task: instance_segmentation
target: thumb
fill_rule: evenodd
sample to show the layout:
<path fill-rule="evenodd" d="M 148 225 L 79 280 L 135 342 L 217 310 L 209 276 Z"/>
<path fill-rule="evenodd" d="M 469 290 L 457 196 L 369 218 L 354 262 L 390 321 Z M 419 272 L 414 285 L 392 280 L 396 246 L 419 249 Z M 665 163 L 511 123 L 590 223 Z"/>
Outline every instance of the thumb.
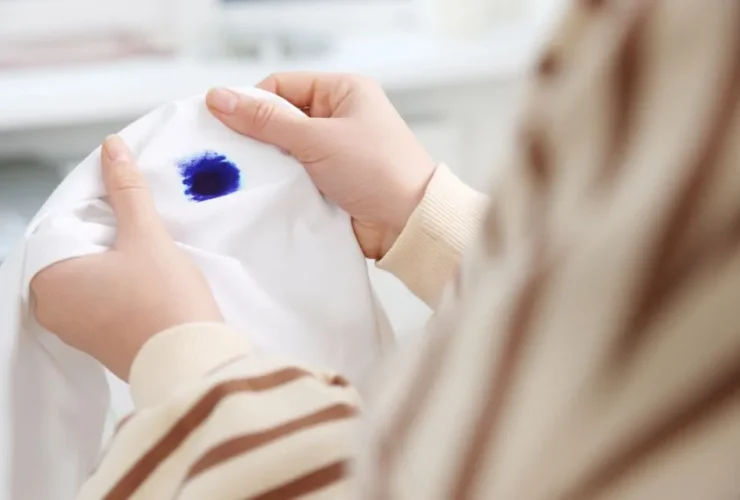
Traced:
<path fill-rule="evenodd" d="M 101 158 L 103 179 L 110 203 L 116 217 L 118 226 L 116 240 L 116 248 L 135 246 L 143 241 L 149 244 L 162 238 L 170 238 L 158 214 L 150 191 L 143 176 L 134 163 L 133 157 L 129 149 L 120 137 L 114 135 L 107 138 L 103 145 Z"/>
<path fill-rule="evenodd" d="M 213 89 L 206 95 L 206 104 L 214 116 L 230 128 L 241 134 L 278 147 L 294 154 L 301 149 L 311 131 L 310 124 L 310 118 L 301 113 L 297 113 L 276 104 L 266 99 L 258 99 L 224 89 Z"/>

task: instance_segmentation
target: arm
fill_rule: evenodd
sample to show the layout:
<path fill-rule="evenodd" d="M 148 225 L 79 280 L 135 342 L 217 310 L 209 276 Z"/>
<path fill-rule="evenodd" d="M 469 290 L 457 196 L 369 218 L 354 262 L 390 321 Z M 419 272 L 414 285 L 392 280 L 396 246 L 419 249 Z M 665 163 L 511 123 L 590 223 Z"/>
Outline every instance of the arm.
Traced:
<path fill-rule="evenodd" d="M 111 251 L 62 261 L 40 271 L 31 282 L 37 321 L 67 344 L 91 355 L 123 380 L 130 380 L 136 411 L 119 429 L 104 459 L 81 493 L 81 499 L 120 498 L 206 498 L 215 500 L 247 497 L 290 498 L 302 491 L 321 491 L 323 498 L 346 498 L 345 470 L 358 403 L 357 394 L 343 379 L 262 355 L 245 337 L 226 327 L 212 292 L 202 273 L 172 239 L 158 215 L 153 198 L 126 145 L 118 137 L 107 139 L 101 154 L 103 180 L 118 225 Z"/>
<path fill-rule="evenodd" d="M 458 269 L 461 255 L 465 250 L 471 247 L 480 225 L 488 203 L 488 198 L 467 186 L 444 165 L 440 165 L 436 170 L 419 205 L 412 214 L 405 228 L 391 248 L 378 263 L 378 267 L 395 275 L 419 298 L 436 311 L 444 288 Z"/>
<path fill-rule="evenodd" d="M 79 499 L 126 498 L 136 495 L 142 498 L 222 499 L 231 498 L 290 498 L 320 491 L 324 498 L 346 499 L 347 483 L 346 474 L 359 400 L 356 392 L 342 379 L 331 374 L 315 372 L 283 361 L 262 356 L 242 335 L 219 323 L 205 323 L 179 326 L 158 334 L 145 344 L 132 365 L 130 380 L 136 409 L 119 427 L 101 464 L 83 488 Z"/>
<path fill-rule="evenodd" d="M 372 428 L 358 471 L 361 484 L 376 498 L 452 498 L 610 500 L 738 498 L 737 465 L 740 461 L 740 319 L 739 184 L 740 132 L 740 2 L 665 1 L 659 2 L 574 2 L 570 15 L 542 61 L 525 111 L 512 166 L 496 189 L 469 267 L 467 259 L 449 316 L 443 311 L 431 332 L 412 347 L 378 400 L 385 406 L 367 409 Z"/>

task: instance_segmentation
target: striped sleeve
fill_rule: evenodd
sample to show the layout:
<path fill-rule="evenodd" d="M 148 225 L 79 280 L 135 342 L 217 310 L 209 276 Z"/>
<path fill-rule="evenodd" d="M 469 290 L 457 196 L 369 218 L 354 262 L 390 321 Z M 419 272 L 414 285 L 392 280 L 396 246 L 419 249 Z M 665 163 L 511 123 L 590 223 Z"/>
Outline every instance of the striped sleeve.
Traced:
<path fill-rule="evenodd" d="M 79 500 L 151 499 L 284 499 L 307 495 L 320 499 L 346 498 L 347 469 L 359 405 L 358 395 L 344 379 L 332 374 L 316 372 L 259 354 L 243 336 L 222 325 L 212 324 L 183 325 L 157 335 L 147 343 L 133 364 L 130 381 L 137 410 L 121 423 L 99 467 L 83 488 Z"/>
<path fill-rule="evenodd" d="M 381 384 L 380 407 L 368 406 L 367 452 L 358 464 L 358 481 L 366 499 L 664 500 L 740 499 L 740 306 L 740 3 L 736 0 L 578 0 L 538 65 L 518 130 L 511 169 L 494 189 L 481 236 L 464 271 L 448 312 L 444 307 L 432 332 L 399 361 L 391 383 Z"/>

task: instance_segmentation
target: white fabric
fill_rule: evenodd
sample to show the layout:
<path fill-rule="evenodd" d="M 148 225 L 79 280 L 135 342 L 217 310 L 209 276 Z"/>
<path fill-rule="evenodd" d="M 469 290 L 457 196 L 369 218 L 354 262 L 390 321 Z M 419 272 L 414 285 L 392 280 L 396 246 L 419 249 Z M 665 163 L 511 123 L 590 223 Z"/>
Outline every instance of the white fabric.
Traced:
<path fill-rule="evenodd" d="M 124 130 L 120 135 L 132 149 L 154 193 L 159 210 L 177 243 L 193 257 L 208 279 L 228 324 L 248 333 L 258 345 L 270 351 L 338 371 L 355 380 L 374 357 L 388 332 L 384 316 L 377 311 L 364 259 L 354 237 L 348 215 L 323 200 L 298 162 L 272 146 L 261 144 L 234 133 L 214 119 L 206 109 L 202 95 L 162 107 Z M 0 269 L 0 333 L 0 499 L 63 500 L 72 498 L 99 458 L 101 436 L 109 406 L 109 387 L 105 372 L 97 362 L 67 346 L 34 323 L 28 304 L 30 279 L 42 268 L 65 258 L 106 251 L 115 235 L 113 214 L 104 198 L 98 149 L 76 168 L 55 192 L 28 227 L 24 239 Z M 185 195 L 178 162 L 205 150 L 219 152 L 238 165 L 242 176 L 242 188 L 232 194 L 196 204 Z M 291 105 L 270 94 L 262 94 L 284 106 Z"/>

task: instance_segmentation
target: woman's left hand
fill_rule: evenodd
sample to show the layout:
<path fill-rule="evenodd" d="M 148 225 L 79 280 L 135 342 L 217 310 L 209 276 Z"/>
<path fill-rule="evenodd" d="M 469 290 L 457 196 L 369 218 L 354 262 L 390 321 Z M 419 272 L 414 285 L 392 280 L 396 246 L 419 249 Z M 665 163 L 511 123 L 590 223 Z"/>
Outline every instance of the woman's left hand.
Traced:
<path fill-rule="evenodd" d="M 173 242 L 158 214 L 150 192 L 132 159 L 131 153 L 120 138 L 113 136 L 103 146 L 102 159 L 104 183 L 117 221 L 117 234 L 113 248 L 106 253 L 75 258 L 54 264 L 38 273 L 31 282 L 31 289 L 35 297 L 35 315 L 41 325 L 61 338 L 64 342 L 93 356 L 119 377 L 127 380 L 133 360 L 146 341 L 163 330 L 185 323 L 202 322 L 222 322 L 222 317 L 211 290 L 200 270 Z"/>

